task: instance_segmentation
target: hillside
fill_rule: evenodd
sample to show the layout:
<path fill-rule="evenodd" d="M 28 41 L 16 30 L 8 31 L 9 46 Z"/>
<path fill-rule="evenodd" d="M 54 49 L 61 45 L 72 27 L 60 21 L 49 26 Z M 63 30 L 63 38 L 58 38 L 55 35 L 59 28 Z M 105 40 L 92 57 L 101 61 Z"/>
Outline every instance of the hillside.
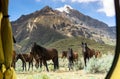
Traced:
<path fill-rule="evenodd" d="M 88 39 L 94 40 L 99 43 L 104 44 L 116 45 L 115 44 L 115 30 L 108 27 L 108 25 L 103 22 L 99 21 L 98 20 L 86 15 L 85 15 L 78 11 L 68 6 L 65 7 L 67 12 L 64 11 L 62 12 L 56 9 L 57 10 L 55 10 L 48 6 L 46 6 L 40 10 L 37 11 L 29 14 L 27 15 L 23 15 L 15 21 L 14 22 L 10 22 L 12 23 L 13 33 L 16 39 L 18 45 L 19 44 L 21 46 L 21 50 L 24 52 L 28 50 L 29 50 L 30 46 L 31 46 L 32 42 L 36 42 L 41 45 L 48 45 L 58 41 L 62 39 L 68 38 L 81 37 Z"/>
<path fill-rule="evenodd" d="M 92 49 L 96 49 L 94 50 L 99 51 L 103 54 L 107 54 L 110 53 L 114 54 L 115 52 L 115 46 L 108 45 L 106 44 L 102 44 L 98 43 L 93 40 L 88 39 L 81 37 L 74 37 L 76 38 L 72 37 L 74 38 L 69 38 L 60 40 L 51 44 L 47 46 L 44 47 L 49 48 L 57 48 L 59 52 L 60 53 L 65 50 L 67 50 L 69 47 L 74 49 L 72 50 L 75 51 L 79 53 L 81 56 L 82 54 L 81 43 L 84 42 L 86 42 L 87 43 L 89 48 Z"/>

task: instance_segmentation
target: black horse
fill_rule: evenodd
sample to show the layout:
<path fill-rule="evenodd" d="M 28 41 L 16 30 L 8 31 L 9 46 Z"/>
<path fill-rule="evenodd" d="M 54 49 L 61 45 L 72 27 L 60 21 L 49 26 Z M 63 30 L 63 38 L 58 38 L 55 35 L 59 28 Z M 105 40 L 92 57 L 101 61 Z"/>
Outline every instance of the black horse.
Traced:
<path fill-rule="evenodd" d="M 73 69 L 73 66 L 72 68 L 74 59 L 73 52 L 72 48 L 68 48 L 67 58 L 69 62 L 68 65 L 69 70 L 72 69 Z"/>
<path fill-rule="evenodd" d="M 31 53 L 36 61 L 42 60 L 41 61 L 40 65 L 41 63 L 42 65 L 42 61 L 43 63 L 46 67 L 47 71 L 49 71 L 47 64 L 47 60 L 52 60 L 54 65 L 54 70 L 58 69 L 59 67 L 58 55 L 58 51 L 55 49 L 47 49 L 39 45 L 37 45 L 34 41 L 34 43 L 31 49 Z"/>

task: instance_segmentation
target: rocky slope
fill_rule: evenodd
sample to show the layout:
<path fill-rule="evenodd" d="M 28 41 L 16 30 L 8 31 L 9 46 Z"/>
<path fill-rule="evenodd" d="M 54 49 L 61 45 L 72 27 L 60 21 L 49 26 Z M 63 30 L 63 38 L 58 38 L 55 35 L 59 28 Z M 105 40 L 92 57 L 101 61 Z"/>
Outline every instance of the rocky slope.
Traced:
<path fill-rule="evenodd" d="M 61 11 L 59 9 L 55 9 L 55 10 L 48 6 L 45 6 L 44 8 L 40 10 L 33 13 L 27 15 L 23 15 L 15 21 L 14 22 L 10 22 L 12 23 L 13 33 L 16 39 L 17 43 L 19 43 L 22 47 L 23 52 L 25 50 L 30 46 L 32 42 L 36 41 L 38 43 L 42 45 L 46 45 L 54 42 L 58 40 L 70 37 L 76 37 L 81 36 L 90 39 L 92 39 L 100 43 L 104 43 L 107 42 L 103 39 L 111 40 L 114 41 L 115 39 L 115 29 L 111 29 L 108 25 L 89 16 L 87 16 L 72 8 L 68 6 L 65 6 L 65 10 Z"/>

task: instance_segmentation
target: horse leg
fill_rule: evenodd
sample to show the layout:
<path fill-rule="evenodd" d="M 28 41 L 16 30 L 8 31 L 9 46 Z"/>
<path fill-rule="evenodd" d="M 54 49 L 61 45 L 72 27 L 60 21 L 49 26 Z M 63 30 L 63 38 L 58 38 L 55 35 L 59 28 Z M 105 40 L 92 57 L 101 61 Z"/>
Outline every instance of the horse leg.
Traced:
<path fill-rule="evenodd" d="M 59 65 L 58 56 L 56 59 L 57 69 L 59 69 Z"/>
<path fill-rule="evenodd" d="M 69 61 L 68 66 L 70 72 L 71 63 L 70 59 L 68 59 Z"/>
<path fill-rule="evenodd" d="M 32 71 L 33 69 L 33 60 L 32 62 Z"/>
<path fill-rule="evenodd" d="M 54 66 L 54 70 L 59 69 L 59 64 L 58 57 L 57 57 L 53 59 Z"/>
<path fill-rule="evenodd" d="M 57 66 L 55 58 L 52 59 L 54 66 L 54 72 L 57 68 Z"/>
<path fill-rule="evenodd" d="M 70 68 L 73 69 L 74 64 L 73 59 L 72 57 L 70 63 Z"/>
<path fill-rule="evenodd" d="M 24 70 L 24 62 L 22 62 L 23 72 Z"/>
<path fill-rule="evenodd" d="M 30 68 L 30 63 L 31 65 L 30 61 L 29 63 L 28 72 Z"/>
<path fill-rule="evenodd" d="M 49 73 L 49 71 L 46 60 L 43 60 L 43 63 L 46 67 L 46 69 Z"/>
<path fill-rule="evenodd" d="M 26 61 L 25 63 L 25 72 L 26 70 Z"/>
<path fill-rule="evenodd" d="M 42 68 L 42 59 L 40 59 L 40 68 Z"/>
<path fill-rule="evenodd" d="M 71 60 L 71 63 L 74 67 L 74 61 L 76 60 Z"/>
<path fill-rule="evenodd" d="M 86 67 L 86 57 L 84 57 L 84 62 Z"/>

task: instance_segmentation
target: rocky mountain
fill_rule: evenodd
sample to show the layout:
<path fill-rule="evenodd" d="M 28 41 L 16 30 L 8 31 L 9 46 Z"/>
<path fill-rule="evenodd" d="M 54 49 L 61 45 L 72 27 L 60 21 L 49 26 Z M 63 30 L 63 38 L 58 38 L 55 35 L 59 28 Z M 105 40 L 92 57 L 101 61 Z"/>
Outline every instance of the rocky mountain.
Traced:
<path fill-rule="evenodd" d="M 92 18 L 93 17 L 87 16 L 78 11 L 74 9 L 69 6 L 65 6 L 63 10 L 57 9 L 55 9 L 55 10 L 48 6 L 45 6 L 44 8 L 40 10 L 33 13 L 27 15 L 23 15 L 15 21 L 14 22 L 10 22 L 12 23 L 13 33 L 16 39 L 17 43 L 21 45 L 22 47 L 22 51 L 27 50 L 31 44 L 31 43 L 35 41 L 40 44 L 43 45 L 47 45 L 56 41 L 62 39 L 70 37 L 76 37 L 81 36 L 86 38 L 95 40 L 97 42 L 102 43 L 106 43 L 106 39 L 110 41 L 114 41 L 115 39 L 115 31 L 109 27 L 108 26 L 108 25 L 103 22 L 97 20 Z"/>

